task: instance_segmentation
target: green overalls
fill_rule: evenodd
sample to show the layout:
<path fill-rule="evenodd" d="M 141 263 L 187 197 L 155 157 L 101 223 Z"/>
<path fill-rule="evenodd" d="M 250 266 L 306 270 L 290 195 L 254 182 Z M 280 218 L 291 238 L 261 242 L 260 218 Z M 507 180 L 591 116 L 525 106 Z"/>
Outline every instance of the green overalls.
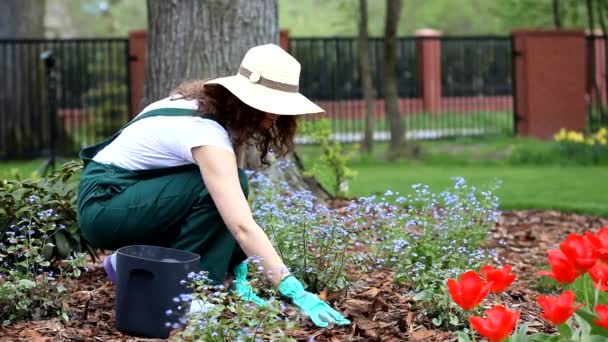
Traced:
<path fill-rule="evenodd" d="M 110 165 L 94 162 L 92 158 L 119 135 L 124 128 L 133 122 L 155 116 L 191 116 L 197 114 L 192 110 L 172 108 L 161 108 L 140 115 L 122 128 L 111 137 L 97 145 L 83 149 L 79 154 L 85 165 L 80 179 L 78 195 L 78 217 L 81 231 L 86 240 L 97 248 L 114 250 L 127 245 L 142 244 L 169 247 L 200 254 L 201 270 L 209 272 L 208 277 L 219 285 L 227 273 L 231 274 L 236 266 L 247 258 L 225 225 L 212 199 L 203 182 L 198 166 L 194 164 L 160 169 L 133 171 Z M 248 180 L 243 170 L 238 169 L 239 177 L 244 194 L 248 196 Z M 206 114 L 204 118 L 215 120 L 212 115 Z"/>

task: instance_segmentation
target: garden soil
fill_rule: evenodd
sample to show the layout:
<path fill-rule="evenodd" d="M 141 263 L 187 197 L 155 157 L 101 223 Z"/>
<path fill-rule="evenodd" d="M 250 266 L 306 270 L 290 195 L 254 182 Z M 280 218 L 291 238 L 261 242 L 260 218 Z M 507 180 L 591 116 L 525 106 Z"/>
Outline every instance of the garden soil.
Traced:
<path fill-rule="evenodd" d="M 392 280 L 393 276 L 389 271 L 378 271 L 364 276 L 364 283 L 347 291 L 322 296 L 352 320 L 353 324 L 346 327 L 319 330 L 306 320 L 291 335 L 299 340 L 333 341 L 457 341 L 453 333 L 436 329 L 430 321 L 417 311 L 413 296 L 406 286 L 394 284 Z M 540 267 L 547 264 L 546 251 L 557 246 L 571 232 L 582 233 L 587 230 L 596 230 L 608 224 L 608 219 L 572 214 L 565 214 L 553 211 L 505 211 L 498 225 L 493 230 L 489 245 L 496 248 L 501 262 L 513 265 L 513 271 L 519 277 L 501 298 L 508 307 L 522 312 L 520 320 L 529 323 L 530 331 L 553 332 L 552 327 L 539 317 L 539 309 L 536 304 L 536 297 L 540 294 L 538 282 L 541 277 L 536 274 Z M 114 303 L 115 288 L 106 280 L 101 264 L 97 262 L 88 264 L 89 271 L 84 273 L 78 281 L 70 281 L 63 283 L 70 293 L 69 300 L 64 305 L 71 313 L 71 320 L 65 324 L 57 319 L 23 322 L 0 328 L 0 342 L 15 341 L 49 342 L 54 341 L 159 341 L 161 340 L 137 338 L 121 334 L 115 330 Z M 491 296 L 483 302 L 489 307 L 495 302 Z"/>

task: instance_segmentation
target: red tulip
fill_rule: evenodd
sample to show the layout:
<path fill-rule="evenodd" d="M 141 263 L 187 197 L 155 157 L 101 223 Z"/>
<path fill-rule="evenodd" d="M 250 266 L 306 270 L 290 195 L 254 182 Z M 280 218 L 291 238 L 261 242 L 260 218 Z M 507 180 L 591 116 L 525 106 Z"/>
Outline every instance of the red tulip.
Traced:
<path fill-rule="evenodd" d="M 550 272 L 543 270 L 538 272 L 538 274 L 548 276 L 553 278 L 557 281 L 561 283 L 571 284 L 580 274 L 576 269 L 569 261 L 565 254 L 560 250 L 548 250 L 548 256 L 549 262 L 551 266 L 552 272 Z"/>
<path fill-rule="evenodd" d="M 582 303 L 575 306 L 575 296 L 573 291 L 567 290 L 557 297 L 547 296 L 538 296 L 537 301 L 538 305 L 545 311 L 541 316 L 556 325 L 562 324 L 568 320 L 576 310 L 577 310 L 583 305 Z"/>
<path fill-rule="evenodd" d="M 468 271 L 460 276 L 459 281 L 452 279 L 448 279 L 447 284 L 448 290 L 454 302 L 464 309 L 468 311 L 476 307 L 487 295 L 493 283 L 488 283 L 482 279 L 475 271 Z"/>
<path fill-rule="evenodd" d="M 488 282 L 492 282 L 493 284 L 490 291 L 494 293 L 499 293 L 503 292 L 506 288 L 512 284 L 516 277 L 516 275 L 511 273 L 512 266 L 508 265 L 500 269 L 495 269 L 491 266 L 483 266 L 480 271 Z"/>
<path fill-rule="evenodd" d="M 608 225 L 603 228 L 599 230 L 597 234 L 594 234 L 590 232 L 585 232 L 585 238 L 592 244 L 599 259 L 605 262 L 608 262 Z"/>
<path fill-rule="evenodd" d="M 599 326 L 608 329 L 608 305 L 604 305 L 598 304 L 595 309 L 597 314 L 600 318 L 599 320 L 594 320 L 594 323 Z"/>
<path fill-rule="evenodd" d="M 565 254 L 569 261 L 580 274 L 584 273 L 594 266 L 597 261 L 598 257 L 592 244 L 584 236 L 573 233 L 567 237 L 565 241 L 560 244 L 560 250 Z"/>
<path fill-rule="evenodd" d="M 480 317 L 474 316 L 469 317 L 469 321 L 472 328 L 476 330 L 479 334 L 486 338 L 491 342 L 500 342 L 506 339 L 512 332 L 520 316 L 520 312 L 514 312 L 507 310 L 503 305 L 497 305 L 486 311 L 487 320 Z"/>
<path fill-rule="evenodd" d="M 599 261 L 596 265 L 589 270 L 589 274 L 593 280 L 594 288 L 600 283 L 600 291 L 608 291 L 608 264 L 604 263 L 599 263 Z"/>

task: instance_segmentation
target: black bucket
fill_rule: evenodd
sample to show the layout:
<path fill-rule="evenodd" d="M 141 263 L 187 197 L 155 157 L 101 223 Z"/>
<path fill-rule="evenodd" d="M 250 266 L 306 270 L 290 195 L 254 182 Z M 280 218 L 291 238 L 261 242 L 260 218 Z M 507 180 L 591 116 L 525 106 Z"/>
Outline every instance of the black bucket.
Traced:
<path fill-rule="evenodd" d="M 200 272 L 199 255 L 192 253 L 169 248 L 143 245 L 125 246 L 117 250 L 117 262 L 116 319 L 117 329 L 125 333 L 138 336 L 156 338 L 167 338 L 173 328 L 166 324 L 176 320 L 174 316 L 166 315 L 167 309 L 175 312 L 178 305 L 173 299 L 183 294 L 189 294 L 193 291 L 179 283 L 187 278 L 189 272 Z M 188 308 L 182 308 L 184 315 Z"/>

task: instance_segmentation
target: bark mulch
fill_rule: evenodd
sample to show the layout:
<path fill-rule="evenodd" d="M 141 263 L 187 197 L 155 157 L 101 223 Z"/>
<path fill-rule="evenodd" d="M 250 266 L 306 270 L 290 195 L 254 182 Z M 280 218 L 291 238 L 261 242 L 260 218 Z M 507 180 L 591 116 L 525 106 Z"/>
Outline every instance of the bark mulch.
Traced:
<path fill-rule="evenodd" d="M 392 274 L 386 270 L 365 275 L 365 285 L 350 289 L 346 292 L 330 295 L 327 299 L 354 322 L 348 327 L 328 329 L 318 329 L 306 320 L 292 335 L 300 340 L 309 340 L 311 336 L 317 341 L 456 341 L 453 333 L 434 329 L 428 319 L 416 312 L 414 302 L 406 286 L 392 283 Z M 520 322 L 525 321 L 529 323 L 531 331 L 553 332 L 553 328 L 539 317 L 535 299 L 540 293 L 537 285 L 540 278 L 536 273 L 542 266 L 547 264 L 546 251 L 557 246 L 571 232 L 581 233 L 587 230 L 596 230 L 608 224 L 608 218 L 604 218 L 547 211 L 526 210 L 504 212 L 501 221 L 493 231 L 490 245 L 497 249 L 499 259 L 511 265 L 518 278 L 502 298 L 507 305 L 522 312 Z M 88 264 L 90 271 L 85 273 L 76 281 L 68 281 L 64 283 L 70 294 L 69 300 L 64 305 L 72 314 L 68 324 L 56 319 L 22 322 L 0 328 L 0 342 L 17 341 L 49 342 L 54 341 L 161 341 L 127 336 L 115 330 L 114 303 L 114 288 L 106 279 L 101 264 Z M 487 306 L 491 306 L 492 301 L 486 301 Z"/>

